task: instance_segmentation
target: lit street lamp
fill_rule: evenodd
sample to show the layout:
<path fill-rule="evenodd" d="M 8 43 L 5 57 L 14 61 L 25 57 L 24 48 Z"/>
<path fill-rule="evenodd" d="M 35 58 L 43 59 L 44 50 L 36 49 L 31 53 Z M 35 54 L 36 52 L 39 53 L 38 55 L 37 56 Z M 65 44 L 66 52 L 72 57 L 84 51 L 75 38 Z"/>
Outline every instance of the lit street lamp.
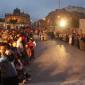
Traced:
<path fill-rule="evenodd" d="M 67 20 L 65 19 L 60 19 L 59 24 L 60 27 L 65 28 L 67 25 Z"/>
<path fill-rule="evenodd" d="M 57 26 L 63 28 L 67 27 L 68 23 L 68 19 L 65 17 L 61 16 L 57 16 Z"/>

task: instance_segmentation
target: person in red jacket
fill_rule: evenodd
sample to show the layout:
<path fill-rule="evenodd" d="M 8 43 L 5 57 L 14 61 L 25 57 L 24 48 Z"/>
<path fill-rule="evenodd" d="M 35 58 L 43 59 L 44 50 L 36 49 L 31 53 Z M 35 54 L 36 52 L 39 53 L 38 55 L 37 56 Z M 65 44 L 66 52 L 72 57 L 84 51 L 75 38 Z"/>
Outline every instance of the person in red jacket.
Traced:
<path fill-rule="evenodd" d="M 34 57 L 34 49 L 36 45 L 36 41 L 35 43 L 32 38 L 31 38 L 27 44 L 26 46 L 28 50 L 27 49 L 28 53 L 27 51 L 29 58 L 30 56 L 30 60 L 32 60 Z"/>

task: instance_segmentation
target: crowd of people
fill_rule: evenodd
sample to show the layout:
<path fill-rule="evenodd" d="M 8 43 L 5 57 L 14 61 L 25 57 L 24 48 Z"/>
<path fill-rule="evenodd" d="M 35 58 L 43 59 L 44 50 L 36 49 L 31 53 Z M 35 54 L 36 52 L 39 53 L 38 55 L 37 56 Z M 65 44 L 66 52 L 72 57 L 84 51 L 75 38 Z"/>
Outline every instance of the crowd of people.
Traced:
<path fill-rule="evenodd" d="M 30 80 L 31 78 L 31 74 L 27 72 L 26 73 L 26 68 L 24 67 L 29 66 L 30 62 L 35 58 L 34 55 L 34 48 L 36 47 L 36 43 L 34 39 L 33 38 L 33 31 L 32 29 L 24 28 L 22 29 L 0 29 L 0 83 L 3 85 L 19 85 L 19 83 L 25 83 L 25 82 Z"/>
<path fill-rule="evenodd" d="M 21 29 L 0 29 L 0 83 L 3 85 L 19 85 L 19 83 L 23 83 L 23 84 L 27 81 L 31 80 L 31 74 L 28 72 L 26 72 L 26 66 L 29 66 L 30 62 L 35 58 L 34 53 L 34 48 L 36 47 L 36 43 L 34 38 L 34 34 L 36 34 L 39 38 L 41 40 L 47 40 L 48 36 L 50 35 L 52 39 L 56 39 L 54 38 L 57 36 L 58 39 L 63 40 L 70 44 L 71 45 L 76 45 L 79 49 L 80 47 L 79 40 L 83 41 L 85 45 L 85 35 L 80 35 L 76 33 L 66 34 L 59 34 L 58 32 L 56 36 L 52 33 L 49 33 L 48 35 L 47 31 L 38 31 L 34 33 L 35 32 L 31 29 L 27 28 L 23 28 Z"/>
<path fill-rule="evenodd" d="M 72 45 L 78 47 L 80 49 L 85 49 L 85 34 L 79 34 L 75 32 L 76 33 L 73 32 L 69 34 L 63 33 L 57 33 L 57 38 L 66 42 L 70 45 Z M 84 48 L 81 47 L 82 45 L 83 47 Z"/>

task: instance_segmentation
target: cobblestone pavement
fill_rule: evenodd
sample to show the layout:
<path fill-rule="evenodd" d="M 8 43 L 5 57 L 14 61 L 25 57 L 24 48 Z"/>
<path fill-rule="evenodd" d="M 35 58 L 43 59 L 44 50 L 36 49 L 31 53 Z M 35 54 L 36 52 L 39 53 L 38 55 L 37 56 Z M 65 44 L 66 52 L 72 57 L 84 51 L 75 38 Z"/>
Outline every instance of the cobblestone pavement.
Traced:
<path fill-rule="evenodd" d="M 77 81 L 70 84 L 69 85 L 85 85 L 85 84 L 81 84 L 83 83 L 79 81 L 85 79 L 85 51 L 80 50 L 76 47 L 70 46 L 67 44 L 61 41 L 49 40 L 48 41 L 44 41 L 38 42 L 35 52 L 35 56 L 36 58 L 30 66 L 32 77 L 32 82 L 31 80 L 30 84 L 28 82 L 28 85 L 31 85 L 34 83 L 35 83 L 34 85 L 45 85 L 45 84 L 45 83 L 49 83 L 50 84 L 46 84 L 47 85 L 68 85 L 67 83 L 62 83 L 64 82 Z M 59 82 L 59 84 L 56 84 L 56 82 Z M 54 84 L 52 83 L 50 82 L 54 82 Z M 77 83 L 77 84 L 74 83 L 78 82 Z"/>

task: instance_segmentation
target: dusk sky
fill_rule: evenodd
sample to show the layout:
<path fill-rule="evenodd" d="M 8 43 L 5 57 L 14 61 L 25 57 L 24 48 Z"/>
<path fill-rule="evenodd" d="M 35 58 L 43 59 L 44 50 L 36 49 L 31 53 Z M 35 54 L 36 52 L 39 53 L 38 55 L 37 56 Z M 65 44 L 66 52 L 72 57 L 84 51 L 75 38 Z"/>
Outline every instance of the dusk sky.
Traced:
<path fill-rule="evenodd" d="M 19 8 L 26 13 L 29 13 L 31 17 L 32 20 L 37 20 L 44 17 L 48 15 L 48 13 L 54 10 L 59 8 L 59 0 L 0 0 L 0 16 L 2 16 L 2 14 L 6 13 L 4 12 L 8 13 L 13 12 L 13 9 L 18 8 Z M 60 0 L 61 4 L 60 5 L 61 9 L 63 7 L 67 7 L 68 5 L 72 5 L 81 6 L 85 7 L 85 0 Z"/>

